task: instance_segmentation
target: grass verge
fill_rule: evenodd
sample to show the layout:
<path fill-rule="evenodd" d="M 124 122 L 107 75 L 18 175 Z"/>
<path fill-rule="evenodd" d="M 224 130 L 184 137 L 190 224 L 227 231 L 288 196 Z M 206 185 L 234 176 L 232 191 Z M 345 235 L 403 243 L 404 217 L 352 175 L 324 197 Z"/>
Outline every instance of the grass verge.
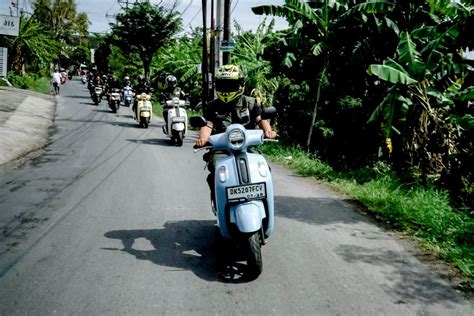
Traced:
<path fill-rule="evenodd" d="M 438 257 L 455 266 L 468 278 L 467 285 L 472 291 L 474 285 L 474 219 L 452 207 L 447 193 L 436 188 L 404 183 L 391 171 L 389 165 L 378 163 L 371 167 L 347 172 L 336 172 L 326 164 L 311 156 L 301 149 L 288 147 L 280 144 L 271 143 L 262 146 L 262 152 L 275 162 L 287 166 L 296 173 L 325 181 L 335 189 L 362 203 L 372 216 L 393 228 L 417 239 L 427 249 Z"/>

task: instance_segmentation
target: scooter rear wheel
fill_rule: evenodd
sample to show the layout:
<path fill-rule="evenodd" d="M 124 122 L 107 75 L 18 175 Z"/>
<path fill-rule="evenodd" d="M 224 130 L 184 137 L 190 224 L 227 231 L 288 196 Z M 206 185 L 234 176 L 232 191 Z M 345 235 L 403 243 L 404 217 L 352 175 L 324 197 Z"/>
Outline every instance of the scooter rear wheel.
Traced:
<path fill-rule="evenodd" d="M 259 233 L 258 231 L 249 236 L 247 240 L 247 246 L 248 252 L 247 265 L 249 269 L 249 275 L 251 278 L 255 278 L 259 276 L 263 270 L 263 264 L 261 252 L 261 245 Z"/>

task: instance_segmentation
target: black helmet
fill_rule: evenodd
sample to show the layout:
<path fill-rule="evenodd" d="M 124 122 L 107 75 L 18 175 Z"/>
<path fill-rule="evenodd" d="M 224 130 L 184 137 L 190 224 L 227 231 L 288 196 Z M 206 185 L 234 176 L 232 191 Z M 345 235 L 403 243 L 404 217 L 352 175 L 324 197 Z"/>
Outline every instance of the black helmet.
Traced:
<path fill-rule="evenodd" d="M 167 87 L 171 88 L 175 88 L 177 84 L 177 80 L 175 76 L 171 75 L 167 76 L 165 80 Z"/>

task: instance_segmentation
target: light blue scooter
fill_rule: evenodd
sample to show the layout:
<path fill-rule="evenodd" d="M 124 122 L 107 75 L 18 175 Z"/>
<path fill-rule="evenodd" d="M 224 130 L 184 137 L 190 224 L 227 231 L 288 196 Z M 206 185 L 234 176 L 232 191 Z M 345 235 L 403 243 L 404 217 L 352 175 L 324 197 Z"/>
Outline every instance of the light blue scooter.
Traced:
<path fill-rule="evenodd" d="M 261 247 L 272 233 L 274 228 L 274 197 L 272 177 L 269 167 L 265 159 L 260 153 L 252 152 L 251 148 L 261 145 L 265 141 L 263 131 L 259 129 L 253 130 L 248 130 L 240 124 L 231 124 L 224 133 L 210 135 L 209 145 L 201 149 L 208 149 L 212 152 L 221 152 L 228 153 L 215 162 L 215 174 L 214 178 L 215 198 L 212 202 L 213 211 L 217 217 L 218 224 L 221 235 L 226 239 L 236 241 L 244 248 L 247 255 L 247 266 L 255 278 L 262 272 L 263 266 L 261 251 Z M 192 126 L 199 127 L 203 126 L 207 123 L 203 117 L 193 117 L 189 120 Z M 262 113 L 263 119 L 275 112 L 275 108 L 266 108 L 266 114 Z"/>

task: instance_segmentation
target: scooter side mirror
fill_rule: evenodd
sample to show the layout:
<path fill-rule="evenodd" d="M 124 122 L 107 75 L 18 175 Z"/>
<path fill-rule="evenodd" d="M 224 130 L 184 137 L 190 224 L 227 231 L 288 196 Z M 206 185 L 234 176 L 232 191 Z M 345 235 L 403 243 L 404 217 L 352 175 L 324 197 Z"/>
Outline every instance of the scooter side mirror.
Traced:
<path fill-rule="evenodd" d="M 273 119 L 277 112 L 275 107 L 271 106 L 262 109 L 261 118 L 264 119 Z"/>
<path fill-rule="evenodd" d="M 206 125 L 207 124 L 207 120 L 204 117 L 200 116 L 192 116 L 194 117 L 190 117 L 189 121 L 190 125 L 194 128 L 200 128 Z"/>

